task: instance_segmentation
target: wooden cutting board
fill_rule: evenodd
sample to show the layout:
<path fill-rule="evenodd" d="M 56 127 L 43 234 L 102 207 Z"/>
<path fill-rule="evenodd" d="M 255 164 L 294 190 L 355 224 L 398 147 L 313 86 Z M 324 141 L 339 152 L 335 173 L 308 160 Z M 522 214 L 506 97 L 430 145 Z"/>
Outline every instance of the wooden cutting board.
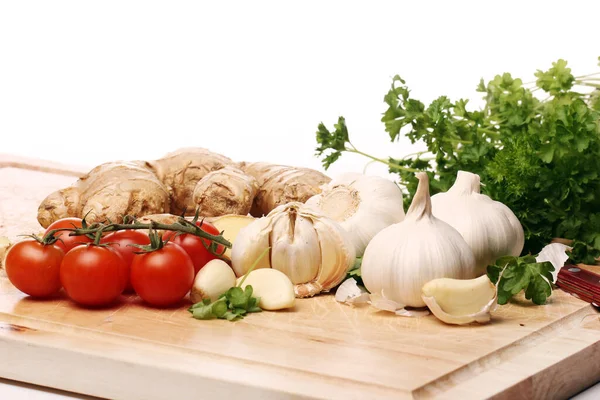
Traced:
<path fill-rule="evenodd" d="M 555 291 L 546 306 L 535 306 L 522 298 L 499 308 L 489 325 L 447 326 L 431 316 L 416 319 L 387 315 L 366 307 L 355 308 L 337 303 L 330 294 L 302 300 L 290 311 L 257 313 L 237 322 L 193 320 L 184 307 L 163 310 L 146 307 L 135 296 L 123 297 L 120 304 L 109 309 L 89 310 L 76 306 L 62 296 L 48 301 L 32 300 L 15 289 L 0 270 L 0 376 L 7 378 L 95 396 L 117 399 L 235 398 L 254 399 L 316 398 L 321 399 L 482 398 L 537 399 L 565 398 L 600 380 L 600 316 L 592 306 L 559 290 Z M 78 172 L 59 166 L 25 160 L 5 162 L 0 157 L 0 234 L 15 239 L 18 234 L 40 231 L 36 216 L 38 203 L 50 192 L 73 182 Z"/>

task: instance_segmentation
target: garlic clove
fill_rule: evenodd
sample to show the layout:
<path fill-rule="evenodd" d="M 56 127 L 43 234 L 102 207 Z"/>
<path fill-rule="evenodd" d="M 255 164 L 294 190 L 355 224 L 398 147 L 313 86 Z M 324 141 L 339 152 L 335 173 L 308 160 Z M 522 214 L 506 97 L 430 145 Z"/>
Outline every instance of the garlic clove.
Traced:
<path fill-rule="evenodd" d="M 448 324 L 455 324 L 460 325 L 474 322 L 483 323 L 489 322 L 491 318 L 491 313 L 497 308 L 497 288 L 489 279 L 486 274 L 474 279 L 465 280 L 446 278 L 435 279 L 426 283 L 422 289 L 422 297 L 432 313 L 439 319 Z"/>
<path fill-rule="evenodd" d="M 353 278 L 349 278 L 342 283 L 336 290 L 335 296 L 335 300 L 339 302 L 348 304 L 353 305 L 366 304 L 370 300 L 370 296 L 368 292 L 363 288 L 358 286 L 357 281 Z"/>
<path fill-rule="evenodd" d="M 196 275 L 190 294 L 190 298 L 193 303 L 197 303 L 208 297 L 212 302 L 218 299 L 224 293 L 232 287 L 236 285 L 236 275 L 228 264 L 218 258 L 210 261 L 203 266 Z"/>
<path fill-rule="evenodd" d="M 294 291 L 294 286 L 289 278 L 283 273 L 275 269 L 262 269 L 251 271 L 246 278 L 241 286 L 242 289 L 251 284 L 253 291 L 253 296 L 259 298 L 259 307 L 265 310 L 277 310 L 294 307 L 296 297 Z M 243 277 L 237 278 L 237 285 L 240 285 Z"/>
<path fill-rule="evenodd" d="M 267 216 L 256 219 L 245 227 L 240 229 L 235 241 L 232 246 L 231 253 L 231 261 L 234 272 L 238 277 L 244 275 L 251 267 L 256 260 L 260 257 L 264 250 L 270 246 L 270 234 L 272 229 L 271 222 L 271 217 Z M 266 268 L 270 268 L 270 257 L 262 257 L 254 269 Z"/>
<path fill-rule="evenodd" d="M 312 221 L 298 214 L 297 209 L 290 209 L 289 213 L 285 213 L 275 216 L 273 219 L 272 229 L 270 237 L 271 247 L 271 267 L 275 269 L 279 270 L 288 276 L 294 284 L 298 284 L 308 282 L 315 278 L 321 261 L 320 257 L 318 236 L 312 226 Z"/>
<path fill-rule="evenodd" d="M 342 282 L 346 275 L 346 272 L 353 267 L 355 259 L 355 251 L 354 247 L 346 235 L 346 232 L 334 221 L 328 218 L 324 217 L 322 218 L 313 220 L 313 228 L 318 236 L 321 258 L 321 264 L 316 277 L 312 281 L 296 285 L 295 289 L 297 297 L 310 297 L 322 292 L 328 291 Z"/>

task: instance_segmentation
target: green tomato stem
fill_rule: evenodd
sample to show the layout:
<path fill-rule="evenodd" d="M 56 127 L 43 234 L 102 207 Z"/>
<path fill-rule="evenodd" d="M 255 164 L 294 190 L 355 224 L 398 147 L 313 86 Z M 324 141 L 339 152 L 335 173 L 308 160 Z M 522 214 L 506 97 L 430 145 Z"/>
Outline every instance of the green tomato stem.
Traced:
<path fill-rule="evenodd" d="M 179 232 L 196 236 L 213 242 L 221 245 L 227 248 L 231 248 L 232 244 L 221 235 L 213 235 L 201 229 L 188 221 L 182 222 L 178 222 L 171 224 L 165 224 L 152 221 L 146 224 L 135 221 L 132 223 L 124 223 L 122 224 L 112 223 L 105 225 L 102 224 L 88 228 L 60 228 L 49 231 L 43 238 L 46 239 L 61 231 L 68 231 L 72 232 L 69 236 L 94 235 L 94 244 L 99 244 L 102 234 L 112 232 L 123 230 L 136 230 L 143 229 L 151 231 L 156 230 L 165 230 Z M 205 246 L 210 252 L 217 256 L 221 256 L 223 254 L 218 254 L 209 246 Z"/>

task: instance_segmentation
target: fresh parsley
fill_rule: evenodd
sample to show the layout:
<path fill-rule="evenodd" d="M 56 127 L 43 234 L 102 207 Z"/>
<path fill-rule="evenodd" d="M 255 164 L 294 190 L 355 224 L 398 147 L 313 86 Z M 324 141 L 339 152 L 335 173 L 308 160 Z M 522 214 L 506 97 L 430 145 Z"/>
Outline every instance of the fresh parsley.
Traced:
<path fill-rule="evenodd" d="M 498 284 L 498 304 L 505 304 L 515 295 L 525 290 L 525 298 L 538 305 L 544 304 L 552 292 L 552 288 L 551 283 L 553 279 L 552 273 L 555 269 L 551 262 L 544 262 L 538 263 L 534 256 L 528 255 L 529 256 L 519 257 L 508 256 L 499 258 L 495 264 L 487 267 L 487 274 L 492 283 Z"/>
<path fill-rule="evenodd" d="M 351 142 L 345 118 L 341 116 L 331 131 L 321 122 L 316 133 L 317 146 L 316 151 L 326 169 L 345 152 L 358 154 L 387 165 L 390 172 L 398 175 L 400 183 L 406 188 L 405 209 L 410 203 L 417 187 L 414 171 L 428 171 L 431 194 L 448 190 L 460 169 L 480 175 L 484 193 L 508 206 L 522 223 L 526 239 L 523 254 L 536 254 L 555 237 L 571 239 L 582 243 L 572 255 L 574 262 L 590 261 L 600 256 L 600 73 L 575 77 L 565 60 L 558 60 L 548 70 L 535 72 L 536 82 L 528 84 L 508 73 L 497 75 L 487 83 L 481 80 L 476 90 L 483 95 L 484 105 L 480 110 L 470 110 L 466 99 L 454 101 L 443 95 L 427 105 L 412 97 L 404 79 L 399 76 L 393 78 L 391 87 L 383 99 L 387 107 L 381 119 L 392 142 L 406 136 L 412 143 L 424 143 L 428 150 L 398 158 L 378 158 L 360 151 Z"/>
<path fill-rule="evenodd" d="M 230 321 L 235 321 L 244 318 L 245 315 L 249 313 L 261 312 L 263 310 L 259 307 L 260 297 L 253 297 L 253 289 L 251 285 L 246 285 L 242 290 L 242 285 L 249 275 L 256 267 L 261 259 L 268 253 L 271 247 L 266 247 L 243 276 L 237 285 L 229 289 L 219 297 L 216 301 L 211 302 L 209 298 L 194 304 L 187 309 L 193 317 L 200 320 L 219 319 L 226 319 Z"/>
<path fill-rule="evenodd" d="M 253 289 L 251 285 L 247 285 L 244 289 L 237 287 L 233 287 L 219 297 L 216 301 L 212 302 L 208 298 L 189 307 L 188 311 L 192 314 L 194 318 L 202 320 L 217 319 L 226 319 L 230 321 L 235 321 L 243 318 L 248 313 L 262 312 L 262 310 L 258 305 L 260 298 L 252 297 Z"/>

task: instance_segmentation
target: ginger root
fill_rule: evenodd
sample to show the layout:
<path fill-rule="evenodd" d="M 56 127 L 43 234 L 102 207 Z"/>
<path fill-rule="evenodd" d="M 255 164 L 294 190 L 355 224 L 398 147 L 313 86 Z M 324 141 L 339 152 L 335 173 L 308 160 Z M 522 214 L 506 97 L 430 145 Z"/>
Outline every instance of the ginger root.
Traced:
<path fill-rule="evenodd" d="M 236 166 L 231 159 L 203 148 L 183 148 L 169 153 L 161 159 L 149 162 L 148 165 L 162 183 L 171 190 L 171 199 L 169 212 L 172 214 L 181 215 L 184 211 L 193 214 L 195 210 L 195 206 L 193 206 L 192 197 L 197 184 L 209 173 L 215 171 L 225 168 L 227 166 Z"/>
<path fill-rule="evenodd" d="M 246 215 L 250 212 L 258 186 L 255 178 L 234 167 L 227 166 L 226 168 L 211 172 L 198 182 L 193 192 L 193 202 L 198 208 L 201 215 L 209 217 L 220 216 L 230 214 Z"/>
<path fill-rule="evenodd" d="M 299 168 L 272 164 L 261 162 L 246 163 L 242 161 L 239 165 L 242 170 L 248 174 L 256 178 L 259 186 L 252 208 L 250 212 L 253 216 L 258 217 L 265 215 L 278 206 L 292 202 L 299 202 L 303 203 L 311 197 L 322 192 L 320 186 L 330 182 L 330 178 L 318 171 L 307 168 Z"/>
<path fill-rule="evenodd" d="M 45 228 L 58 219 L 69 217 L 86 217 L 89 223 L 110 220 L 119 224 L 125 215 L 132 215 L 139 218 L 151 214 L 193 215 L 198 209 L 200 216 L 211 217 L 231 214 L 263 216 L 279 205 L 294 201 L 303 202 L 321 191 L 320 186 L 330 181 L 328 177 L 315 170 L 262 163 L 237 163 L 226 157 L 203 148 L 182 148 L 154 161 L 111 162 L 97 166 L 71 186 L 52 193 L 43 200 L 38 209 L 38 221 Z"/>
<path fill-rule="evenodd" d="M 52 193 L 44 199 L 38 209 L 38 221 L 45 228 L 58 219 L 69 217 L 85 217 L 89 223 L 104 221 L 108 219 L 114 222 L 122 222 L 123 215 L 140 215 L 164 213 L 169 211 L 169 189 L 141 162 L 112 162 L 97 166 L 71 186 Z"/>

